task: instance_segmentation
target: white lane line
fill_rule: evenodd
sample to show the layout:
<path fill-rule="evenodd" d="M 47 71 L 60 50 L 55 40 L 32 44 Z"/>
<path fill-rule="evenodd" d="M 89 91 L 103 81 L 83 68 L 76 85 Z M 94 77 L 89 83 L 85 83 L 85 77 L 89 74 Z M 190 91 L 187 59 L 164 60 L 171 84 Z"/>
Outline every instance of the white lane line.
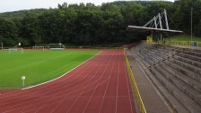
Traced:
<path fill-rule="evenodd" d="M 79 90 L 78 88 L 77 90 L 73 90 L 74 88 L 76 89 L 77 86 L 80 86 L 81 84 L 77 84 L 77 85 L 70 89 L 70 93 L 67 94 L 65 96 L 67 96 L 68 97 L 68 95 L 70 95 L 72 93 L 76 91 Z M 60 103 L 57 106 L 55 106 L 55 108 L 53 108 L 53 110 L 51 112 L 54 112 L 55 109 L 67 98 L 65 98 L 61 100 Z M 91 66 L 92 64 L 91 62 L 87 67 L 87 69 L 90 69 Z M 87 74 L 82 79 L 86 78 L 88 74 L 91 72 L 88 72 L 88 74 Z M 80 72 L 79 76 L 75 77 L 76 78 L 82 75 Z M 50 98 L 52 99 L 53 98 L 54 99 L 55 97 Z M 85 66 L 82 67 L 84 69 Z M 83 90 L 83 88 L 79 88 Z M 82 84 L 85 83 L 84 81 Z M 60 93 L 59 91 L 57 94 Z M 84 71 L 84 70 L 81 70 L 81 71 Z M 75 81 L 76 79 L 73 79 Z M 44 108 L 46 105 L 44 105 Z M 86 82 L 88 82 L 87 80 Z M 73 84 L 73 82 L 71 84 Z M 95 66 L 93 67 L 94 68 Z M 76 95 L 79 96 L 79 95 Z M 86 70 L 86 69 L 85 69 Z M 93 69 L 92 69 L 93 70 Z M 65 89 L 65 88 L 64 88 Z M 62 92 L 62 91 L 61 91 Z M 55 95 L 56 95 L 56 94 Z M 42 108 L 41 108 L 42 109 Z"/>
<path fill-rule="evenodd" d="M 55 111 L 56 109 L 57 108 L 58 108 L 61 103 L 65 100 L 66 100 L 66 98 L 62 100 L 51 112 L 51 113 Z M 93 67 L 92 62 L 88 68 L 90 68 L 92 64 L 93 68 L 97 67 L 95 66 L 99 64 L 97 64 L 94 66 Z M 80 96 L 81 94 L 86 92 L 86 90 L 83 91 L 85 92 L 83 92 L 76 96 Z M 98 71 L 94 74 L 94 75 L 90 80 L 95 76 Z M 87 75 L 86 73 L 86 76 L 91 72 L 90 70 Z M 88 80 L 87 82 L 89 83 L 87 85 L 90 85 L 89 82 Z M 94 82 L 91 82 L 90 83 L 93 84 Z M 100 66 L 99 71 L 101 67 L 102 66 Z M 82 90 L 84 89 L 82 88 L 81 88 Z M 102 60 L 101 58 L 100 60 Z M 91 70 L 93 70 L 92 68 Z M 95 80 L 95 82 L 95 84 L 96 82 Z M 86 70 L 86 69 L 85 68 L 85 70 Z M 80 86 L 80 85 L 79 84 L 79 86 Z M 72 92 L 73 92 L 73 91 L 72 90 Z"/>
<path fill-rule="evenodd" d="M 44 82 L 43 83 L 32 86 L 21 89 L 23 90 L 30 89 L 44 84 L 57 80 L 61 78 L 67 74 L 74 70 L 86 62 L 93 58 L 94 58 L 94 56 L 96 56 L 98 54 L 100 53 L 98 53 L 95 55 L 91 57 L 91 58 L 85 61 L 74 68 L 60 76 L 54 79 Z"/>
<path fill-rule="evenodd" d="M 118 96 L 119 82 L 119 78 L 120 74 L 119 76 L 120 72 L 119 69 L 120 71 L 120 63 L 118 62 L 118 71 L 117 78 L 117 82 L 116 95 L 116 104 L 115 113 L 119 112 L 117 111 L 118 103 Z M 119 57 L 121 57 L 120 54 L 118 59 L 120 59 L 116 61 L 121 61 L 120 60 L 121 58 Z"/>
<path fill-rule="evenodd" d="M 50 101 L 55 98 L 55 96 L 53 96 L 49 99 L 42 102 L 39 102 L 37 100 L 39 100 L 40 101 L 40 98 L 34 100 L 27 101 L 22 103 L 16 104 L 13 107 L 21 104 L 21 105 L 27 103 L 28 106 L 26 106 L 26 108 L 31 106 L 31 105 L 35 105 L 36 102 L 38 105 L 39 103 L 43 103 L 48 101 Z M 90 60 L 93 58 L 98 55 L 97 54 L 92 57 L 90 59 L 82 63 L 83 64 Z M 33 102 L 34 101 L 35 102 L 30 105 L 28 104 L 29 102 Z M 36 92 L 40 92 L 40 91 L 36 91 L 31 93 L 32 94 L 36 93 Z M 9 111 L 16 110 L 16 109 L 12 109 L 12 110 L 11 109 Z M 65 80 L 68 79 L 69 77 L 65 78 Z M 57 92 L 56 94 L 53 95 L 55 95 L 61 92 Z M 51 87 L 52 89 L 57 89 L 52 87 Z M 42 94 L 41 95 L 37 95 L 37 96 L 42 96 Z M 57 86 L 61 86 L 61 85 L 57 85 Z M 46 87 L 50 87 L 50 86 L 46 86 Z M 49 90 L 49 91 L 53 91 L 53 90 Z M 13 96 L 16 95 L 15 93 Z M 74 69 L 70 71 L 73 71 Z M 9 102 L 11 104 L 12 102 Z M 17 109 L 20 109 L 20 108 L 17 108 Z M 78 66 L 79 67 L 81 64 Z M 55 87 L 56 85 L 54 85 Z M 29 95 L 28 93 L 27 95 Z M 84 66 L 82 67 L 83 68 Z M 48 91 L 46 92 L 47 93 Z M 24 96 L 24 95 L 21 95 Z M 76 85 L 76 86 L 78 86 Z M 69 72 L 68 72 L 69 73 Z M 79 75 L 80 76 L 80 75 Z M 14 102 L 14 101 L 13 101 Z M 24 108 L 25 109 L 25 108 Z"/>
<path fill-rule="evenodd" d="M 102 74 L 101 73 L 101 77 L 100 77 L 98 82 L 94 90 L 93 91 L 92 95 L 91 95 L 89 100 L 86 105 L 82 113 L 84 113 L 90 102 L 96 90 L 99 85 L 100 81 L 103 76 L 105 72 L 108 67 L 109 63 L 107 63 L 107 66 L 105 68 Z M 112 57 L 110 57 L 109 61 L 110 61 Z M 103 62 L 102 65 L 104 64 Z M 107 62 L 107 60 L 105 61 Z M 108 78 L 108 80 L 109 80 L 109 79 Z"/>
<path fill-rule="evenodd" d="M 68 113 L 76 103 L 77 101 L 81 96 L 81 94 L 82 94 L 86 91 L 84 90 L 89 86 L 89 82 L 83 89 L 82 93 L 79 94 L 75 101 L 74 102 L 71 106 L 66 113 Z M 91 76 L 91 79 L 96 76 L 95 75 L 95 73 L 92 78 Z M 94 67 L 95 67 L 95 66 L 94 65 Z M 101 68 L 101 67 L 100 66 L 100 68 Z M 92 70 L 93 70 L 93 69 L 92 68 Z"/>
<path fill-rule="evenodd" d="M 101 113 L 102 105 L 103 107 L 103 102 L 105 98 L 105 97 L 108 87 L 110 80 L 112 71 L 115 71 L 113 70 L 115 61 L 114 59 L 111 70 L 110 71 L 109 80 L 106 87 L 103 97 L 102 101 L 100 106 L 99 113 Z M 113 52 L 113 54 L 114 54 L 114 53 Z M 116 60 L 116 57 L 115 58 Z"/>

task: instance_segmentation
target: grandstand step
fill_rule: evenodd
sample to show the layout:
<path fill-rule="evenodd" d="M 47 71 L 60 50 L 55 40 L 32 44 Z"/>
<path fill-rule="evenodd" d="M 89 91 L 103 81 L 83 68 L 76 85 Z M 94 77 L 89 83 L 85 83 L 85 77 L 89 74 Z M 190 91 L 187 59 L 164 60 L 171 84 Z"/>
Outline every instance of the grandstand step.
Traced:
<path fill-rule="evenodd" d="M 165 67 L 168 69 L 172 69 L 170 71 L 171 73 L 179 78 L 188 84 L 193 88 L 199 91 L 200 93 L 201 91 L 201 87 L 200 82 L 196 81 L 197 80 L 190 78 L 192 77 L 187 76 L 181 72 L 183 72 L 187 71 L 181 68 L 183 67 L 181 67 L 176 64 L 171 63 L 170 61 L 165 61 L 167 62 L 163 62 L 170 66 L 171 67 Z"/>
<path fill-rule="evenodd" d="M 167 105 L 161 97 L 158 96 L 160 96 L 159 94 L 153 86 L 151 82 L 146 76 L 143 69 L 140 66 L 142 65 L 139 65 L 136 56 L 134 57 L 136 58 L 134 58 L 130 56 L 130 57 L 127 58 L 129 59 L 131 66 L 132 64 L 132 69 L 137 83 L 140 94 L 142 98 L 144 104 L 147 111 L 147 113 L 162 113 L 160 112 L 166 113 L 170 113 L 170 111 L 171 111 Z M 147 68 L 146 70 L 148 70 Z M 150 98 L 151 97 L 153 98 Z"/>
<path fill-rule="evenodd" d="M 176 97 L 172 95 L 173 94 L 169 92 L 166 87 L 163 86 L 152 73 L 148 70 L 145 71 L 145 72 L 150 79 L 154 85 L 156 87 L 163 97 L 165 101 L 166 101 L 173 111 L 173 112 L 180 113 L 189 113 L 189 112 L 184 105 L 180 103 Z"/>
<path fill-rule="evenodd" d="M 176 69 L 182 73 L 188 76 L 197 81 L 201 83 L 201 78 L 199 74 L 195 73 L 192 71 L 185 68 L 181 66 L 178 66 L 178 64 L 170 63 L 169 61 L 169 64 L 167 60 L 165 63 L 168 63 L 170 66 Z"/>
<path fill-rule="evenodd" d="M 146 57 L 145 59 L 144 55 L 142 55 L 134 49 L 132 48 L 129 50 L 127 51 L 130 51 L 131 55 L 132 53 L 133 58 L 134 58 L 139 62 L 143 69 L 146 69 L 151 67 L 150 64 L 149 64 L 145 61 Z M 135 48 L 136 48 L 136 47 L 135 46 Z"/>
<path fill-rule="evenodd" d="M 199 113 L 201 109 L 201 107 L 190 98 L 188 97 L 189 96 L 179 90 L 178 89 L 178 88 L 169 81 L 154 68 L 153 68 L 149 70 L 151 70 L 151 71 L 155 76 L 158 80 L 159 81 L 175 96 L 190 112 L 195 113 Z"/>
<path fill-rule="evenodd" d="M 194 61 L 200 62 L 201 64 L 201 58 L 196 56 L 186 54 L 182 53 L 180 54 L 178 54 L 178 56 L 182 56 L 181 57 L 190 59 Z"/>
<path fill-rule="evenodd" d="M 173 70 L 172 71 L 170 67 L 169 69 L 169 66 L 165 64 L 162 64 L 157 67 L 159 72 L 162 74 L 171 82 L 181 90 L 185 93 L 193 100 L 198 104 L 201 106 L 201 101 L 200 92 L 194 89 L 189 85 L 182 80 L 176 76 L 172 75 L 171 73 Z"/>
<path fill-rule="evenodd" d="M 201 68 L 201 63 L 200 63 L 196 61 L 194 61 L 190 59 L 185 58 L 178 56 L 173 57 L 178 60 L 182 61 L 186 63 L 188 63 L 197 67 Z"/>
<path fill-rule="evenodd" d="M 196 56 L 201 57 L 201 53 L 194 50 L 195 49 L 184 48 L 183 51 L 185 54 L 188 54 Z"/>
<path fill-rule="evenodd" d="M 173 111 L 173 112 L 184 113 L 189 113 L 188 112 L 192 113 L 196 113 L 201 111 L 201 75 L 200 71 L 201 63 L 200 52 L 197 52 L 197 50 L 192 50 L 184 48 L 168 46 L 165 49 L 161 46 L 157 46 L 150 44 L 142 44 L 136 49 L 135 49 L 140 60 L 141 61 L 150 65 L 150 68 L 145 70 L 145 72 L 150 79 L 161 94 L 164 98 L 174 110 Z M 174 104 L 174 101 L 177 101 L 177 104 Z M 154 62 L 158 60 L 159 62 Z"/>
<path fill-rule="evenodd" d="M 199 68 L 195 66 L 189 64 L 178 60 L 176 59 L 171 59 L 169 60 L 187 69 L 197 73 L 200 74 L 201 74 L 201 68 Z"/>

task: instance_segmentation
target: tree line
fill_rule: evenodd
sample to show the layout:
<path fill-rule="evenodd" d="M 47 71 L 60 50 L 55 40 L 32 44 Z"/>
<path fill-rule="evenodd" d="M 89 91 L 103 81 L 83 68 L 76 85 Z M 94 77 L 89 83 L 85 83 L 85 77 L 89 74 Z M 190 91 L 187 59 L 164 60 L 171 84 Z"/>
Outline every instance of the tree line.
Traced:
<path fill-rule="evenodd" d="M 25 11 L 9 12 L 0 14 L 0 42 L 2 42 L 7 46 L 11 46 L 16 45 L 19 41 L 25 46 L 32 46 L 36 44 L 61 43 L 68 45 L 97 46 L 96 45 L 106 46 L 111 45 L 121 45 L 145 39 L 146 35 L 142 33 L 132 32 L 127 32 L 126 29 L 128 25 L 143 25 L 156 15 L 166 9 L 168 14 L 169 22 L 171 29 L 176 29 L 183 30 L 187 34 L 191 34 L 191 6 L 193 9 L 193 35 L 197 36 L 201 36 L 201 0 L 181 0 L 173 3 L 169 2 L 156 1 L 152 2 L 140 1 L 136 2 L 132 1 L 122 2 L 122 1 L 110 3 L 104 3 L 100 6 L 96 6 L 91 3 L 69 4 L 65 3 L 59 4 L 57 8 L 44 9 L 40 9 Z"/>

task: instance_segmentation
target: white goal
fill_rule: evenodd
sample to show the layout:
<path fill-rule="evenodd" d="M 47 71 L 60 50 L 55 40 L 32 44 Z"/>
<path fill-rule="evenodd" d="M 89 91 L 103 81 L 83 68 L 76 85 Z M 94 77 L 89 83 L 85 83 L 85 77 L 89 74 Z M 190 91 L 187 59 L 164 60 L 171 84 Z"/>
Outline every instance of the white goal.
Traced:
<path fill-rule="evenodd" d="M 65 50 L 66 47 L 64 47 L 66 46 L 61 43 L 53 43 L 49 44 L 50 51 L 51 50 Z"/>
<path fill-rule="evenodd" d="M 32 49 L 34 49 L 37 50 L 35 49 L 40 50 L 44 50 L 44 46 L 33 46 Z"/>
<path fill-rule="evenodd" d="M 24 54 L 22 53 L 24 53 L 24 49 L 22 48 L 10 48 L 8 49 L 7 49 L 9 54 L 18 53 Z"/>

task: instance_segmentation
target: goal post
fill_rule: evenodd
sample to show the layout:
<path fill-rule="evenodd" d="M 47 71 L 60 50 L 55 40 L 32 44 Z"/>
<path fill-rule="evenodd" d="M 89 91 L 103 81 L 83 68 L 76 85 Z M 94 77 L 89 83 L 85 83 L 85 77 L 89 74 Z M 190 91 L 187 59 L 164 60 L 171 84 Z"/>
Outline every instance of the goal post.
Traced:
<path fill-rule="evenodd" d="M 36 45 L 31 48 L 37 50 L 35 49 L 40 50 L 42 50 L 40 49 L 44 50 L 44 46 L 36 46 Z"/>
<path fill-rule="evenodd" d="M 24 49 L 22 48 L 10 48 L 8 49 L 7 49 L 9 54 L 15 53 L 19 53 L 23 54 L 24 53 Z"/>
<path fill-rule="evenodd" d="M 50 50 L 65 50 L 66 47 L 64 47 L 66 46 L 61 43 L 50 43 L 49 46 Z"/>

